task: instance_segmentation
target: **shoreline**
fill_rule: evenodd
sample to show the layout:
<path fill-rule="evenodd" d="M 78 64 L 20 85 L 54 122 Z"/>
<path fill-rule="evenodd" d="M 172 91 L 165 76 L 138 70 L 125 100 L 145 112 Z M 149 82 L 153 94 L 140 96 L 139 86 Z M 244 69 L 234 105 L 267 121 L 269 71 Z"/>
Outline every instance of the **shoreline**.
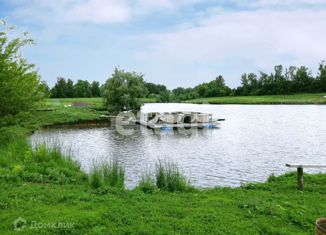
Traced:
<path fill-rule="evenodd" d="M 14 138 L 8 143 L 9 148 L 0 148 L 0 207 L 2 211 L 0 217 L 1 221 L 0 230 L 3 234 L 11 234 L 13 230 L 13 222 L 19 218 L 23 218 L 27 225 L 24 229 L 24 234 L 47 233 L 96 234 L 200 234 L 313 234 L 315 220 L 325 215 L 326 207 L 323 196 L 326 191 L 325 178 L 326 174 L 305 174 L 306 187 L 304 192 L 298 192 L 296 182 L 297 176 L 295 172 L 287 173 L 280 176 L 271 176 L 263 183 L 248 183 L 242 186 L 234 187 L 197 188 L 193 191 L 185 192 L 169 192 L 155 188 L 148 191 L 143 191 L 138 187 L 131 189 L 108 187 L 101 187 L 97 189 L 92 189 L 82 170 L 77 168 L 67 159 L 56 159 L 57 155 L 53 155 L 54 159 L 43 156 L 43 148 L 36 152 L 36 158 L 31 158 L 30 149 L 21 149 L 21 141 L 26 141 L 26 137 Z M 9 132 L 17 133 L 21 131 L 28 135 L 42 128 L 49 128 L 76 125 L 97 125 L 106 121 L 100 121 L 99 116 L 103 113 L 92 109 L 95 107 L 69 108 L 63 108 L 59 105 L 54 112 L 35 112 L 27 119 L 17 125 L 7 127 Z M 70 223 L 74 226 L 64 228 L 60 230 L 56 228 L 30 228 L 29 225 L 34 221 L 45 224 L 52 223 Z"/>

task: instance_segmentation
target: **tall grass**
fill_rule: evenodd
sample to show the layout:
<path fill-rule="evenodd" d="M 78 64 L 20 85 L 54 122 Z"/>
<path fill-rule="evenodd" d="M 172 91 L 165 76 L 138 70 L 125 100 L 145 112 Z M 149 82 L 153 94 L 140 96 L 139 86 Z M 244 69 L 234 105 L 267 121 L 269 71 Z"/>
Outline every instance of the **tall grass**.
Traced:
<path fill-rule="evenodd" d="M 159 189 L 168 191 L 172 192 L 179 191 L 189 191 L 193 189 L 193 188 L 190 183 L 186 178 L 180 171 L 176 164 L 173 162 L 169 161 L 163 162 L 159 160 L 156 165 L 156 185 Z"/>
<path fill-rule="evenodd" d="M 4 148 L 0 150 L 0 170 L 2 178 L 9 181 L 17 180 L 21 180 L 29 182 L 36 182 L 45 183 L 49 182 L 62 184 L 72 182 L 79 182 L 83 181 L 87 178 L 86 174 L 81 171 L 79 163 L 78 163 L 72 159 L 71 155 L 63 153 L 59 145 L 53 146 L 49 146 L 45 143 L 32 147 L 26 139 L 17 139 L 11 142 Z"/>
<path fill-rule="evenodd" d="M 117 160 L 114 160 L 109 163 L 99 164 L 101 165 L 96 165 L 94 164 L 92 169 L 90 173 L 90 185 L 94 188 L 98 188 L 102 186 L 105 186 L 122 188 L 124 187 L 124 183 L 125 173 L 124 169 L 118 164 Z"/>
<path fill-rule="evenodd" d="M 152 193 L 156 188 L 155 180 L 153 178 L 151 173 L 147 171 L 146 172 L 142 174 L 142 177 L 140 182 L 139 183 L 138 188 L 145 193 Z"/>

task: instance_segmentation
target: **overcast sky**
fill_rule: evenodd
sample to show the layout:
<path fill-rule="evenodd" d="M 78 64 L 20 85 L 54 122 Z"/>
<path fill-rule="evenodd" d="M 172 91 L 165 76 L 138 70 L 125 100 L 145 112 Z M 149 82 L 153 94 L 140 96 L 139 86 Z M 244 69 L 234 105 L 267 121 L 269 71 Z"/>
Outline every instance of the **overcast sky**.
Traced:
<path fill-rule="evenodd" d="M 5 18 L 9 24 L 15 25 L 18 32 L 28 31 L 38 44 L 23 50 L 23 55 L 32 63 L 36 64 L 42 77 L 51 87 L 59 76 L 74 79 L 99 80 L 102 84 L 112 73 L 116 66 L 126 70 L 144 73 L 147 81 L 164 84 L 171 88 L 179 86 L 191 86 L 214 79 L 219 74 L 223 75 L 228 85 L 232 87 L 239 85 L 241 74 L 245 72 L 271 71 L 275 64 L 292 65 L 308 65 L 316 74 L 319 62 L 326 59 L 326 0 L 250 0 L 246 1 L 236 0 L 55 0 L 0 0 L 0 18 Z"/>

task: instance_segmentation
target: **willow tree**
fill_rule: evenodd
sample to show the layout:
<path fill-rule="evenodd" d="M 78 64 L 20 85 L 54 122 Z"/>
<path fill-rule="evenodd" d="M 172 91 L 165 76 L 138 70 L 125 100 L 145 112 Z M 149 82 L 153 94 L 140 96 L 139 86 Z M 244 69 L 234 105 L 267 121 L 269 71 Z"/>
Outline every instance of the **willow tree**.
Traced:
<path fill-rule="evenodd" d="M 112 112 L 118 112 L 127 110 L 131 110 L 136 111 L 140 109 L 141 105 L 140 98 L 145 96 L 147 92 L 144 82 L 143 75 L 135 72 L 127 72 L 123 70 L 116 68 L 112 76 L 108 79 L 104 85 L 103 94 L 104 99 L 109 111 Z"/>
<path fill-rule="evenodd" d="M 19 37 L 10 37 L 13 27 L 7 27 L 5 22 L 1 20 L 0 37 L 0 117 L 8 115 L 14 115 L 22 111 L 27 111 L 33 109 L 38 103 L 41 100 L 45 97 L 46 93 L 44 84 L 40 81 L 40 77 L 37 72 L 33 64 L 30 64 L 21 56 L 20 51 L 23 46 L 33 44 L 33 40 L 28 38 L 26 33 Z"/>

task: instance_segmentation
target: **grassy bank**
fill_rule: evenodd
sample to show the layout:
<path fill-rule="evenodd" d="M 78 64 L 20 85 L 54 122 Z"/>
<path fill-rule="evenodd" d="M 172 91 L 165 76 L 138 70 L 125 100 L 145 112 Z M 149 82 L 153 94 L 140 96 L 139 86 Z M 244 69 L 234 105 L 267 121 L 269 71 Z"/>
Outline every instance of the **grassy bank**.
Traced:
<path fill-rule="evenodd" d="M 24 143 L 11 143 L 8 148 L 0 151 L 0 170 L 1 174 L 0 187 L 0 228 L 1 234 L 135 234 L 273 234 L 313 234 L 315 219 L 326 215 L 325 195 L 326 191 L 326 182 L 325 175 L 305 175 L 306 183 L 306 188 L 304 192 L 297 192 L 295 183 L 296 179 L 296 174 L 289 174 L 279 177 L 271 177 L 269 182 L 249 185 L 238 188 L 221 188 L 206 190 L 194 190 L 173 193 L 155 188 L 145 193 L 139 188 L 128 190 L 108 184 L 97 187 L 90 185 L 87 175 L 80 171 L 79 166 L 56 150 L 48 150 L 43 146 L 33 151 Z M 17 228 L 25 228 L 20 232 L 14 232 L 15 221 L 19 218 Z"/>
<path fill-rule="evenodd" d="M 305 94 L 285 95 L 281 95 L 259 96 L 249 96 L 227 97 L 222 97 L 202 98 L 187 101 L 188 103 L 203 104 L 326 104 L 326 97 L 325 99 L 326 93 L 319 93 L 317 94 Z"/>
<path fill-rule="evenodd" d="M 124 171 L 115 164 L 98 167 L 89 175 L 82 172 L 78 163 L 74 162 L 70 156 L 62 153 L 59 146 L 49 150 L 44 144 L 33 150 L 24 138 L 28 133 L 45 125 L 81 121 L 97 120 L 100 114 L 104 113 L 100 99 L 52 99 L 46 101 L 46 107 L 55 111 L 35 112 L 28 114 L 22 114 L 14 119 L 9 127 L 1 128 L 0 147 L 0 234 L 197 234 L 313 234 L 315 220 L 326 215 L 325 197 L 326 193 L 326 174 L 314 175 L 305 175 L 306 188 L 304 192 L 297 192 L 296 187 L 296 174 L 289 174 L 279 177 L 271 177 L 267 183 L 252 184 L 238 188 L 223 188 L 200 190 L 192 188 L 174 165 L 165 167 L 159 163 L 156 170 L 156 178 L 145 175 L 137 188 L 130 190 L 123 189 Z M 90 105 L 84 107 L 68 107 L 73 102 L 86 102 Z M 22 231 L 14 231 L 15 220 L 19 229 L 25 225 Z"/>
<path fill-rule="evenodd" d="M 45 126 L 49 126 L 58 124 L 73 123 L 78 123 L 92 121 L 100 121 L 100 114 L 106 114 L 107 112 L 103 106 L 100 98 L 96 98 L 86 99 L 81 98 L 77 99 L 48 99 L 41 105 L 39 109 L 44 110 L 50 110 L 48 111 L 39 111 L 33 110 L 27 113 L 21 113 L 15 117 L 9 116 L 0 119 L 0 148 L 13 140 L 26 137 L 31 133 Z M 70 106 L 73 102 L 87 102 L 88 105 L 84 107 L 78 107 Z"/>
<path fill-rule="evenodd" d="M 46 99 L 39 109 L 49 111 L 39 111 L 33 110 L 27 113 L 22 113 L 14 117 L 10 117 L 0 118 L 0 131 L 2 135 L 0 135 L 0 147 L 13 139 L 25 137 L 32 132 L 37 130 L 44 126 L 48 126 L 64 124 L 82 123 L 95 122 L 100 121 L 100 116 L 103 114 L 108 114 L 107 108 L 103 106 L 103 98 L 60 98 L 58 99 Z M 141 100 L 144 103 L 156 102 L 154 98 L 145 98 Z M 82 103 L 82 105 L 78 107 L 78 103 Z M 74 103 L 77 103 L 75 107 Z"/>

